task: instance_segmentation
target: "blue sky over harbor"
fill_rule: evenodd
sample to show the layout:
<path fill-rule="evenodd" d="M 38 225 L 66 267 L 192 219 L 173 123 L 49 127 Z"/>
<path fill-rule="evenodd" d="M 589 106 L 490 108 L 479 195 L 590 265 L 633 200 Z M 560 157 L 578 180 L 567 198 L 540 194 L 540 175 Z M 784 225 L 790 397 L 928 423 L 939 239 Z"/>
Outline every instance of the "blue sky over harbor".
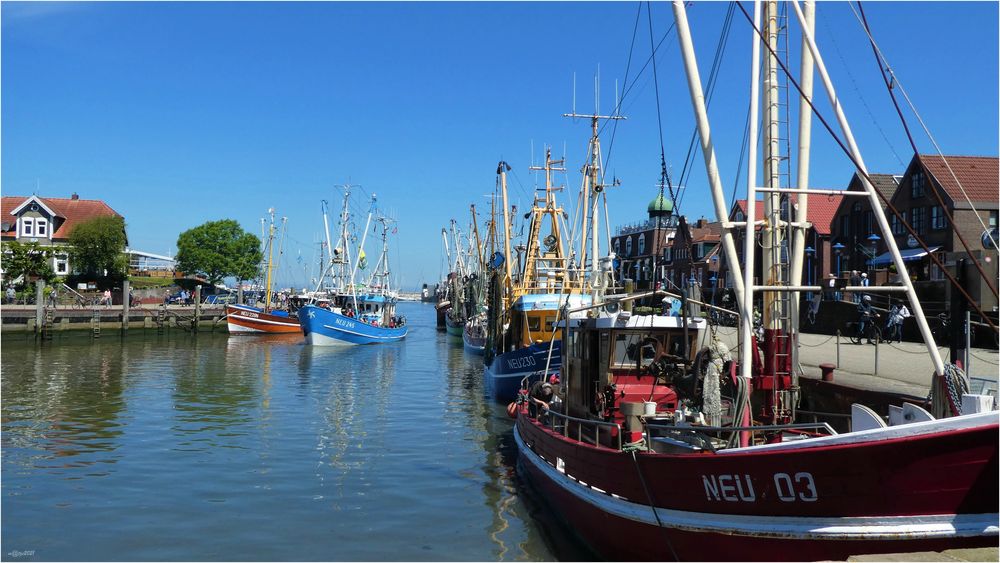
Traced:
<path fill-rule="evenodd" d="M 622 181 L 609 198 L 613 226 L 644 219 L 646 205 L 658 192 L 660 149 L 652 66 L 637 74 L 657 42 L 670 30 L 674 19 L 668 3 L 653 3 L 651 18 L 633 2 L 256 3 L 38 3 L 4 2 L 0 7 L 0 91 L 2 112 L 0 188 L 4 194 L 103 199 L 126 218 L 131 247 L 155 253 L 172 254 L 179 233 L 209 220 L 233 218 L 255 234 L 268 207 L 289 218 L 286 257 L 278 282 L 302 286 L 315 271 L 322 226 L 320 199 L 339 207 L 339 183 L 360 184 L 359 196 L 376 192 L 380 206 L 400 221 L 391 257 L 404 288 L 434 281 L 443 270 L 440 230 L 452 217 L 467 225 L 470 203 L 487 210 L 498 159 L 511 163 L 510 198 L 523 209 L 542 178 L 527 170 L 542 159 L 544 144 L 568 160 L 561 201 L 569 208 L 579 185 L 589 131 L 587 122 L 561 117 L 573 109 L 573 82 L 576 75 L 576 110 L 594 110 L 594 77 L 600 70 L 600 111 L 607 114 L 624 86 L 630 51 L 629 86 L 612 146 L 610 127 L 603 135 L 607 171 Z M 870 2 L 863 4 L 878 42 L 945 154 L 997 155 L 998 149 L 998 4 L 994 2 Z M 912 155 L 865 37 L 848 4 L 820 2 L 817 37 L 870 170 L 900 174 Z M 739 10 L 735 11 L 710 113 L 724 185 L 732 189 L 740 153 L 749 88 L 750 29 Z M 694 124 L 675 33 L 670 32 L 657 52 L 656 65 L 667 163 L 674 178 L 681 175 Z M 703 80 L 707 78 L 729 4 L 695 1 L 688 10 Z M 812 186 L 844 187 L 852 174 L 850 162 L 815 124 Z M 713 216 L 701 156 L 695 153 L 679 211 L 689 216 Z M 916 138 L 921 152 L 934 151 L 923 134 Z M 793 68 L 797 68 L 797 34 L 792 34 Z M 819 110 L 833 122 L 829 105 L 822 98 Z"/>

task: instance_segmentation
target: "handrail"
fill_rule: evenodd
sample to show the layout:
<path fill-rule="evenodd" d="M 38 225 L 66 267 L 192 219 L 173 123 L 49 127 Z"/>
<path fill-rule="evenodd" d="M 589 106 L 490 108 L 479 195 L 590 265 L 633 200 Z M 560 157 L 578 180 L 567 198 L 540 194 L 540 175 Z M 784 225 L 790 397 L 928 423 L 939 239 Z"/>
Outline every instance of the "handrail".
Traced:
<path fill-rule="evenodd" d="M 801 423 L 770 425 L 732 426 L 681 426 L 646 423 L 646 435 L 651 438 L 651 431 L 679 433 L 679 432 L 693 434 L 707 444 L 711 450 L 715 451 L 711 444 L 697 434 L 710 432 L 731 433 L 748 431 L 751 433 L 760 431 L 779 430 L 825 430 L 830 436 L 839 434 L 826 422 L 817 422 L 815 423 Z"/>
<path fill-rule="evenodd" d="M 600 428 L 605 427 L 618 430 L 615 434 L 617 441 L 617 449 L 622 450 L 622 432 L 620 424 L 594 420 L 577 418 L 563 413 L 542 408 L 542 414 L 549 414 L 563 419 L 568 422 L 577 422 L 577 434 L 576 441 L 582 442 L 583 425 L 587 425 L 594 426 L 594 441 L 595 445 L 600 445 Z M 563 424 L 563 435 L 568 438 L 569 424 Z M 550 425 L 555 431 L 555 425 L 551 424 Z"/>

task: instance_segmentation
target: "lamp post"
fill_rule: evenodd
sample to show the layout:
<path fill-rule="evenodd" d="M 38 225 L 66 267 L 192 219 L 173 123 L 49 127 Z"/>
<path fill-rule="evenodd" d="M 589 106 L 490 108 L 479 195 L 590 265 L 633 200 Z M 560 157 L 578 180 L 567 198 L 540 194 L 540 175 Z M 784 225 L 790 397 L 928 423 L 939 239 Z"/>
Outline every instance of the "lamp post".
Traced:
<path fill-rule="evenodd" d="M 808 245 L 804 250 L 807 257 L 807 285 L 813 285 L 813 275 L 812 260 L 815 254 L 815 249 Z M 811 301 L 812 297 L 811 292 L 806 292 L 806 299 Z"/>
<path fill-rule="evenodd" d="M 837 258 L 837 270 L 836 274 L 838 278 L 841 271 L 841 260 L 842 252 L 845 247 L 844 245 L 838 242 L 832 246 L 832 248 L 836 254 Z"/>
<path fill-rule="evenodd" d="M 877 246 L 881 238 L 878 234 L 872 233 L 867 238 L 871 245 L 872 251 L 872 257 L 871 261 L 872 271 L 876 270 L 876 265 L 875 261 L 877 254 Z"/>

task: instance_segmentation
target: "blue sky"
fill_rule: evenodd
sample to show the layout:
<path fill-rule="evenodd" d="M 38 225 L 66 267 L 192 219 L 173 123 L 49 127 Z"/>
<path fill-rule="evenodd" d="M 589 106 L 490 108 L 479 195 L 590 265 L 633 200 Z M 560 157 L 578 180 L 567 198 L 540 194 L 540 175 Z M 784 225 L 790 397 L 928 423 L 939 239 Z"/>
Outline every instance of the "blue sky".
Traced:
<path fill-rule="evenodd" d="M 131 247 L 156 253 L 173 253 L 178 233 L 209 220 L 232 218 L 254 233 L 269 206 L 288 219 L 287 257 L 279 282 L 301 286 L 317 256 L 322 227 L 320 199 L 339 205 L 338 184 L 356 183 L 399 219 L 391 258 L 405 288 L 436 280 L 442 269 L 440 230 L 452 217 L 467 225 L 470 202 L 486 210 L 498 159 L 511 163 L 510 195 L 525 208 L 532 187 L 543 180 L 527 170 L 547 143 L 567 159 L 565 206 L 578 189 L 589 130 L 587 122 L 561 117 L 572 109 L 575 72 L 577 111 L 594 109 L 594 77 L 600 68 L 602 113 L 612 110 L 616 79 L 622 89 L 639 4 L 629 2 L 389 3 L 3 3 L 0 69 L 3 194 L 104 199 L 126 218 Z M 868 2 L 864 5 L 877 40 L 945 154 L 997 155 L 998 150 L 998 4 L 994 2 Z M 817 37 L 869 168 L 876 173 L 901 173 L 912 154 L 878 73 L 868 44 L 847 3 L 830 2 L 820 4 Z M 610 194 L 612 226 L 645 219 L 645 206 L 657 193 L 660 147 L 651 66 L 627 95 L 610 157 L 610 130 L 603 137 L 607 169 L 623 183 Z M 737 9 L 710 114 L 724 183 L 731 189 L 741 148 L 749 86 L 750 27 Z M 656 61 L 667 161 L 675 178 L 680 176 L 694 124 L 675 33 L 668 35 Z M 706 80 L 728 4 L 696 2 L 688 10 L 702 74 Z M 814 123 L 813 186 L 843 187 L 853 173 L 848 161 Z M 696 154 L 680 212 L 694 217 L 713 214 L 700 153 Z M 643 7 L 635 37 L 629 82 L 650 53 L 650 25 Z M 652 6 L 652 34 L 658 42 L 674 20 L 668 3 Z M 921 152 L 934 150 L 923 134 L 916 137 Z M 834 122 L 825 98 L 818 107 Z"/>

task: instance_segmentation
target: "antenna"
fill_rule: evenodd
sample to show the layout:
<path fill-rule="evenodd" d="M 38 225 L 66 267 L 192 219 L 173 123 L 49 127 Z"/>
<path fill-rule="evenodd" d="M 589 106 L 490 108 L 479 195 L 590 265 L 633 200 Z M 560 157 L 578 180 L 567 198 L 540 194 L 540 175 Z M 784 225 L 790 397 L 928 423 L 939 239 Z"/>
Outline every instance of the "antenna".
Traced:
<path fill-rule="evenodd" d="M 575 109 L 576 99 L 576 74 L 574 71 L 573 76 L 573 101 L 572 106 L 574 115 L 576 113 Z"/>
<path fill-rule="evenodd" d="M 613 112 L 617 115 L 620 115 L 620 101 L 618 95 L 618 81 L 616 78 L 615 83 L 615 112 Z"/>
<path fill-rule="evenodd" d="M 600 74 L 600 65 L 598 64 L 597 72 L 595 76 L 594 83 L 595 107 L 595 114 L 599 114 L 599 100 L 600 92 L 599 88 Z"/>

